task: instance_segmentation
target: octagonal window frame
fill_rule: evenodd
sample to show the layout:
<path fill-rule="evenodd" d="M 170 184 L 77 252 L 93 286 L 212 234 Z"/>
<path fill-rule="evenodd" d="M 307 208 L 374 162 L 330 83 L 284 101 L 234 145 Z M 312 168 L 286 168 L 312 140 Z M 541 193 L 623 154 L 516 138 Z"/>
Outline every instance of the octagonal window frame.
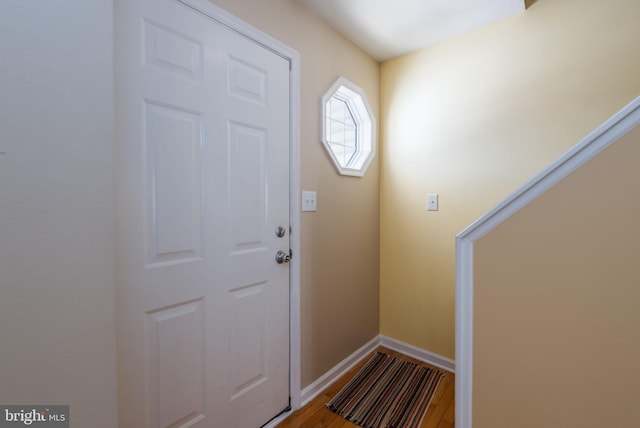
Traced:
<path fill-rule="evenodd" d="M 322 98 L 322 142 L 336 169 L 342 175 L 363 177 L 376 154 L 376 121 L 364 90 L 357 85 L 343 77 L 339 77 Z M 332 125 L 340 125 L 340 121 L 331 116 L 332 110 L 329 105 L 333 99 L 344 103 L 349 114 L 355 123 L 355 152 L 347 159 L 333 149 L 341 144 L 332 140 L 331 133 Z M 341 145 L 346 146 L 346 140 Z M 346 129 L 342 134 L 347 135 Z M 341 124 L 346 128 L 345 122 Z"/>

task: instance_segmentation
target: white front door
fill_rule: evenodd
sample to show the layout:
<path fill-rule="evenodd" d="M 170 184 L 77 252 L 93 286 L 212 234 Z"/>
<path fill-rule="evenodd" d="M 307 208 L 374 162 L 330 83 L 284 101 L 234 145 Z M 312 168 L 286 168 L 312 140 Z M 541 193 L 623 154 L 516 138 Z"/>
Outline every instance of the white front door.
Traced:
<path fill-rule="evenodd" d="M 117 198 L 118 325 L 119 402 L 120 428 L 174 427 L 253 428 L 261 426 L 289 406 L 289 266 L 275 262 L 278 249 L 289 253 L 289 61 L 176 0 L 116 0 L 117 151 L 116 162 Z M 280 226 L 284 236 L 275 233 Z"/>

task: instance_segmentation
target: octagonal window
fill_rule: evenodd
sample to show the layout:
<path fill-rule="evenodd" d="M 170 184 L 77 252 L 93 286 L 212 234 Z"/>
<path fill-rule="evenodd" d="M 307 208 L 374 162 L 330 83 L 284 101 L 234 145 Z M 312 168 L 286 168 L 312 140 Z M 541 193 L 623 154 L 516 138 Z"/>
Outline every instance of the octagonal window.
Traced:
<path fill-rule="evenodd" d="M 341 77 L 332 86 L 326 93 L 322 100 L 323 135 L 322 142 L 340 174 L 355 176 L 363 176 L 375 155 L 375 120 L 363 90 L 351 82 Z"/>

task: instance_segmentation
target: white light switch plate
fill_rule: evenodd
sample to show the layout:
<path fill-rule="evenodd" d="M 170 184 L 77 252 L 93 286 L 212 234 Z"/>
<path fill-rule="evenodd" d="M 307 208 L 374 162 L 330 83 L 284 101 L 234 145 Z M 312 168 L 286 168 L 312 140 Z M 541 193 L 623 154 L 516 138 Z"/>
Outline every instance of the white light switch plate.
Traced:
<path fill-rule="evenodd" d="M 310 212 L 317 211 L 316 192 L 310 191 L 302 191 L 302 212 Z"/>
<path fill-rule="evenodd" d="M 430 211 L 438 211 L 438 194 L 428 194 L 427 197 L 427 210 Z"/>

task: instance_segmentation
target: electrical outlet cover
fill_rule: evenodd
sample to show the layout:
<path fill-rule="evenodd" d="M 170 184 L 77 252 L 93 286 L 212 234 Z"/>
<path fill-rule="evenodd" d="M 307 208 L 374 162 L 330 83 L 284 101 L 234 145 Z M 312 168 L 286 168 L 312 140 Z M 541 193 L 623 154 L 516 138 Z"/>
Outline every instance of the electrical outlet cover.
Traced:
<path fill-rule="evenodd" d="M 428 194 L 427 197 L 427 210 L 430 211 L 438 211 L 438 194 Z"/>

